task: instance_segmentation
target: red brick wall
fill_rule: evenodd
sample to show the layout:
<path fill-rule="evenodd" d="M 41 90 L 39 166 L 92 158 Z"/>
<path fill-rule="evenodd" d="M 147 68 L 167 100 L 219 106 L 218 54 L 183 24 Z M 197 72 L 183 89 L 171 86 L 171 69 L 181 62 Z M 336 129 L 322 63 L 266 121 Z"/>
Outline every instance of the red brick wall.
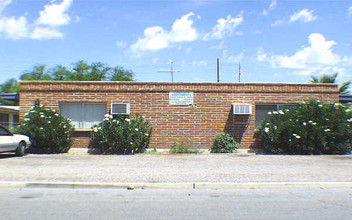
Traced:
<path fill-rule="evenodd" d="M 240 148 L 257 147 L 255 140 L 255 104 L 262 103 L 295 103 L 314 98 L 325 102 L 338 101 L 338 92 L 336 84 L 296 84 L 274 83 L 164 83 L 142 82 L 80 82 L 22 81 L 20 87 L 20 116 L 22 116 L 33 106 L 35 99 L 39 99 L 41 104 L 59 110 L 59 102 L 107 102 L 107 113 L 110 112 L 111 102 L 121 102 L 130 103 L 131 115 L 138 113 L 146 117 L 147 121 L 151 122 L 153 129 L 152 140 L 149 147 L 168 148 L 175 143 L 186 142 L 201 148 L 209 148 L 213 142 L 216 134 L 225 130 L 234 135 L 236 140 L 241 143 Z M 169 105 L 169 91 L 188 91 L 194 93 L 194 101 L 197 105 L 197 109 L 191 109 L 187 106 Z M 248 103 L 252 105 L 252 114 L 248 116 L 232 115 L 232 103 Z M 80 131 L 75 133 L 74 147 L 88 147 L 89 141 L 89 131 Z"/>

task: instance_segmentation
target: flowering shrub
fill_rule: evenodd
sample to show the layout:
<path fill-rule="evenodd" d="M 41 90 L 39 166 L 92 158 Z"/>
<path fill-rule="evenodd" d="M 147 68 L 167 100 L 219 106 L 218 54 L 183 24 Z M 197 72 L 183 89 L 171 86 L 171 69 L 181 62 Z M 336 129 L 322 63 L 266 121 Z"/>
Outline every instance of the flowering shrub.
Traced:
<path fill-rule="evenodd" d="M 287 109 L 277 111 L 269 112 L 268 117 L 263 120 L 260 130 L 260 136 L 265 151 L 271 153 L 300 154 L 346 154 L 351 151 L 352 137 L 352 116 L 351 109 L 346 106 L 339 103 L 329 104 L 325 104 L 315 100 L 298 104 L 291 112 Z"/>
<path fill-rule="evenodd" d="M 222 132 L 224 133 L 221 133 L 217 134 L 216 138 L 210 150 L 211 153 L 231 153 L 235 150 L 238 149 L 239 145 L 230 134 Z"/>
<path fill-rule="evenodd" d="M 72 137 L 74 129 L 71 123 L 70 119 L 64 117 L 54 110 L 49 109 L 42 106 L 35 106 L 25 115 L 23 123 L 22 121 L 18 127 L 17 127 L 15 132 L 29 136 L 30 136 L 32 144 L 28 149 L 28 153 L 36 153 L 40 154 L 53 153 L 65 153 L 71 148 L 72 144 Z"/>
<path fill-rule="evenodd" d="M 150 141 L 151 136 L 152 128 L 150 123 L 145 121 L 143 117 L 137 114 L 134 119 L 130 119 L 127 115 L 121 115 L 115 118 L 111 115 L 107 114 L 106 113 L 104 121 L 97 125 L 93 126 L 93 130 L 91 134 L 92 145 L 100 150 L 103 154 L 124 154 L 143 153 L 148 146 Z"/>

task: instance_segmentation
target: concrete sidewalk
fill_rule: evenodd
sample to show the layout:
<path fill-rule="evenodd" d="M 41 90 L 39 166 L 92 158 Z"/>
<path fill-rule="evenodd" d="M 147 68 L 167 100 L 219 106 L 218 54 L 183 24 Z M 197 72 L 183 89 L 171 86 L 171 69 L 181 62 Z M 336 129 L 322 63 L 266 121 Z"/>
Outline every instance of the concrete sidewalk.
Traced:
<path fill-rule="evenodd" d="M 137 187 L 162 185 L 167 186 L 171 184 L 194 188 L 215 186 L 214 183 L 223 188 L 236 186 L 239 188 L 245 184 L 247 186 L 264 187 L 264 182 L 268 186 L 306 186 L 314 183 L 316 187 L 322 187 L 322 182 L 327 186 L 337 186 L 352 187 L 352 155 L 340 156 L 335 155 L 323 156 L 294 156 L 239 154 L 200 154 L 178 155 L 154 155 L 150 154 L 130 155 L 91 155 L 87 154 L 29 155 L 22 157 L 14 157 L 3 153 L 0 157 L 0 182 L 5 183 L 31 184 L 40 183 L 46 183 L 50 184 L 63 183 L 73 187 L 81 185 L 96 186 L 112 186 L 118 184 L 125 186 L 132 183 Z"/>

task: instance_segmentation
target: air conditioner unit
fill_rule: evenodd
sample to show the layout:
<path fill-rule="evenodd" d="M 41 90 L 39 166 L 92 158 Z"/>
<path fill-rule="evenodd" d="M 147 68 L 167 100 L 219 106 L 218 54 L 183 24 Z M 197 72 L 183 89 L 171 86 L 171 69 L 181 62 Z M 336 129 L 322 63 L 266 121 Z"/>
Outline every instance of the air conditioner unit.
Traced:
<path fill-rule="evenodd" d="M 251 104 L 238 103 L 234 103 L 233 105 L 232 103 L 233 109 L 233 114 L 240 115 L 250 115 L 251 113 Z"/>
<path fill-rule="evenodd" d="M 130 114 L 130 103 L 112 103 L 111 106 L 111 114 Z"/>

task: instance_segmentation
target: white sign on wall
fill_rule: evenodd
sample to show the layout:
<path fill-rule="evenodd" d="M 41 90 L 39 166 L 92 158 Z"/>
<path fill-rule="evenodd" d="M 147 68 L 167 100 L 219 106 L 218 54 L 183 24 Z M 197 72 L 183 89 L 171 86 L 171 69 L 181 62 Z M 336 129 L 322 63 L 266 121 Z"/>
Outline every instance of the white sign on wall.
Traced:
<path fill-rule="evenodd" d="M 169 92 L 169 105 L 186 105 L 193 104 L 193 92 Z"/>

